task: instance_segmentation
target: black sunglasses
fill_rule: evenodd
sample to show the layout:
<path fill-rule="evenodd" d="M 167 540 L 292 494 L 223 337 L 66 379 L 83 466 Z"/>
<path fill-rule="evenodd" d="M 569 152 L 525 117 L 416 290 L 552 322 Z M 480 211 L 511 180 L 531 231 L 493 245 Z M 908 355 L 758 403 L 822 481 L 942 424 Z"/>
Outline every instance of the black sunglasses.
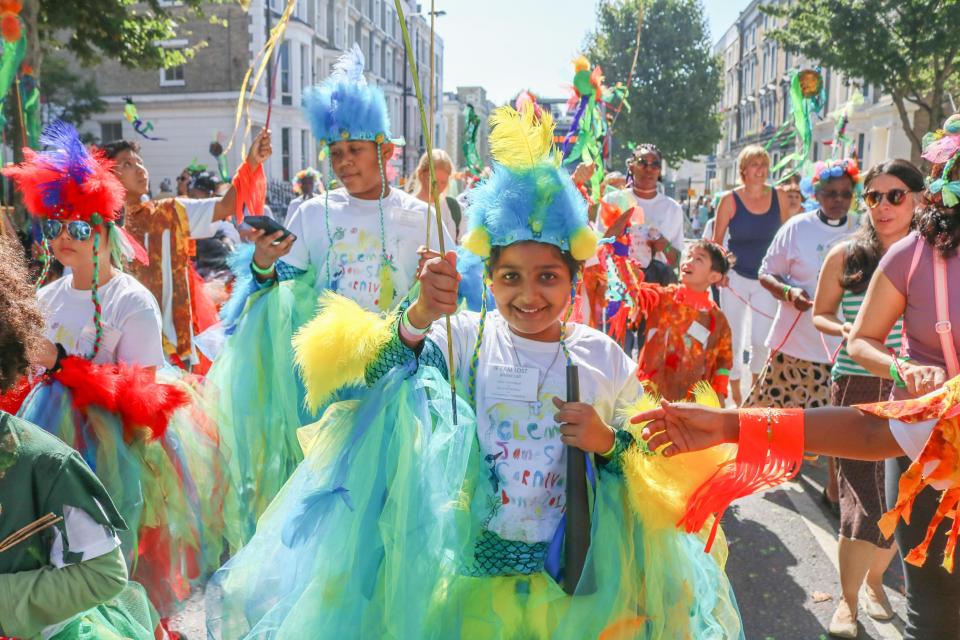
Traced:
<path fill-rule="evenodd" d="M 53 219 L 44 219 L 41 225 L 41 229 L 43 236 L 46 240 L 51 241 L 60 236 L 65 226 L 69 236 L 76 241 L 84 242 L 91 237 L 92 227 L 88 222 L 80 220 L 75 220 L 65 224 L 62 221 Z"/>
<path fill-rule="evenodd" d="M 879 206 L 885 198 L 892 205 L 898 205 L 903 202 L 909 192 L 908 190 L 900 189 L 892 189 L 886 192 L 872 190 L 868 191 L 863 194 L 864 201 L 869 208 L 875 208 Z"/>
<path fill-rule="evenodd" d="M 638 165 L 644 168 L 654 168 L 658 169 L 661 168 L 661 161 L 656 161 L 648 162 L 645 158 L 641 158 L 634 161 L 634 164 Z"/>

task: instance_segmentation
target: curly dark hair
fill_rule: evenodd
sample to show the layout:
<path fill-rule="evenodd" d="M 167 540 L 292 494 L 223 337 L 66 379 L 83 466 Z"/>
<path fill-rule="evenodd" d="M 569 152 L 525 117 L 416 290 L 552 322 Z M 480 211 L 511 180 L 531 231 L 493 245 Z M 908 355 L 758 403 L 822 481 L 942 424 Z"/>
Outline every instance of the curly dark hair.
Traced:
<path fill-rule="evenodd" d="M 858 294 L 865 292 L 882 256 L 883 249 L 873 224 L 868 220 L 862 224 L 857 232 L 846 244 L 843 271 L 840 278 L 841 288 Z M 902 181 L 911 192 L 921 192 L 924 188 L 924 180 L 922 172 L 908 160 L 897 159 L 874 165 L 864 176 L 864 188 L 865 192 L 872 181 L 882 175 L 889 175 Z M 916 211 L 910 228 L 915 228 L 917 222 Z"/>
<path fill-rule="evenodd" d="M 5 391 L 13 386 L 17 379 L 26 372 L 29 364 L 28 357 L 29 350 L 41 337 L 43 318 L 38 307 L 34 290 L 29 278 L 22 247 L 10 237 L 0 234 L 0 307 L 3 311 L 0 317 L 0 391 Z"/>
<path fill-rule="evenodd" d="M 949 207 L 944 204 L 940 193 L 932 193 L 927 189 L 923 194 L 917 227 L 920 235 L 945 258 L 954 256 L 960 243 L 960 205 Z M 933 165 L 930 176 L 932 180 L 937 180 L 942 176 L 944 165 Z M 948 177 L 951 181 L 960 179 L 960 161 L 952 167 Z"/>
<path fill-rule="evenodd" d="M 141 149 L 139 143 L 135 141 L 123 140 L 117 140 L 108 142 L 100 146 L 108 159 L 115 159 L 117 155 L 124 151 L 130 151 L 139 154 Z"/>

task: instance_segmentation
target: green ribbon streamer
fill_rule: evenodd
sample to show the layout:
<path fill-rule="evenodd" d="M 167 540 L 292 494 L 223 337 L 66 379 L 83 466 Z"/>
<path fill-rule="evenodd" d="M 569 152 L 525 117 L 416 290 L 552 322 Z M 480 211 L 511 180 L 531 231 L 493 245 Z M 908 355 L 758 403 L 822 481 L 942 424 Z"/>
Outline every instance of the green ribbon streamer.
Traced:
<path fill-rule="evenodd" d="M 803 96 L 799 71 L 793 71 L 791 80 L 790 95 L 791 108 L 793 116 L 793 124 L 800 139 L 799 149 L 781 159 L 771 170 L 771 174 L 775 175 L 789 166 L 793 165 L 792 169 L 777 180 L 777 184 L 784 181 L 801 170 L 802 166 L 806 163 L 812 145 L 813 127 L 811 115 L 822 110 L 825 102 L 825 93 L 822 87 L 819 94 L 808 99 Z"/>
<path fill-rule="evenodd" d="M 475 176 L 480 176 L 482 172 L 483 168 L 481 159 L 477 150 L 477 139 L 479 128 L 481 122 L 480 117 L 476 114 L 473 106 L 468 104 L 465 112 L 466 126 L 462 148 L 466 169 Z"/>
<path fill-rule="evenodd" d="M 2 57 L 0 59 L 0 96 L 5 97 L 8 93 L 15 77 L 26 54 L 26 38 L 23 34 L 18 41 L 14 43 L 3 41 Z M 6 118 L 0 109 L 0 126 L 6 125 Z"/>
<path fill-rule="evenodd" d="M 23 105 L 25 125 L 29 146 L 34 149 L 40 149 L 40 139 L 42 127 L 40 113 L 40 91 L 35 85 L 26 98 Z M 21 80 L 21 91 L 23 87 L 23 83 Z"/>

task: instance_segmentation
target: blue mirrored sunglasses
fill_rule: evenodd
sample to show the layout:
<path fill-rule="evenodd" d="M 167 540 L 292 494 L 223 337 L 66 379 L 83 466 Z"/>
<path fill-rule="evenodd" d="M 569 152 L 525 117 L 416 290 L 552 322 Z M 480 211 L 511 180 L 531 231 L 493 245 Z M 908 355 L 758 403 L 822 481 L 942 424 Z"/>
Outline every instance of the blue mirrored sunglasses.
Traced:
<path fill-rule="evenodd" d="M 91 225 L 87 221 L 77 220 L 71 221 L 65 224 L 62 221 L 53 219 L 45 219 L 41 225 L 42 233 L 45 239 L 51 241 L 59 237 L 65 226 L 70 237 L 75 240 L 82 242 L 87 240 L 91 237 L 92 229 Z"/>

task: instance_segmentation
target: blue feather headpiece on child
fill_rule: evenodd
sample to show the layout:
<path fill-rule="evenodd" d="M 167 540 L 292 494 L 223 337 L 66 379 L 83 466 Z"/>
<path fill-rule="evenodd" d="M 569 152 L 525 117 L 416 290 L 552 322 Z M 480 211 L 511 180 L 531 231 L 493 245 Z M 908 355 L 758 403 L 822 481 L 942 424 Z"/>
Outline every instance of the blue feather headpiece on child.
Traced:
<path fill-rule="evenodd" d="M 379 143 L 390 142 L 396 145 L 404 145 L 403 138 L 392 138 L 390 131 L 390 122 L 386 102 L 382 91 L 378 88 L 367 84 L 364 75 L 364 55 L 356 44 L 339 59 L 331 76 L 321 84 L 307 89 L 303 99 L 303 107 L 314 134 L 322 146 L 340 140 L 365 140 Z"/>
<path fill-rule="evenodd" d="M 463 246 L 478 256 L 488 257 L 492 246 L 504 246 L 523 241 L 536 241 L 554 245 L 581 261 L 592 257 L 596 253 L 597 235 L 588 225 L 586 204 L 567 173 L 560 168 L 560 158 L 554 153 L 553 142 L 554 123 L 551 114 L 545 110 L 538 116 L 532 108 L 518 112 L 510 107 L 500 107 L 491 117 L 490 145 L 494 163 L 493 174 L 472 191 L 468 209 L 469 231 L 463 239 Z"/>

